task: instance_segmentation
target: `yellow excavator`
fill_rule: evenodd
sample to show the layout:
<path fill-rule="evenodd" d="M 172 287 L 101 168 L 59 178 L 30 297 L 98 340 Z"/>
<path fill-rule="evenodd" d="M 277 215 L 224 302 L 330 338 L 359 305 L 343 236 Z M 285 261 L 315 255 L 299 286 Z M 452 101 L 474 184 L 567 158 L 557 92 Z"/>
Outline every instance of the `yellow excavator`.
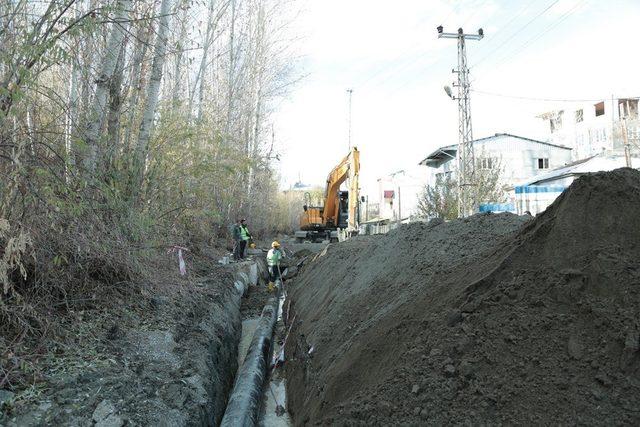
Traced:
<path fill-rule="evenodd" d="M 333 242 L 338 241 L 338 237 L 341 231 L 347 236 L 358 233 L 358 210 L 360 154 L 356 147 L 353 147 L 349 153 L 328 175 L 324 197 L 324 202 L 322 206 L 310 206 L 310 200 L 306 197 L 303 213 L 300 218 L 300 230 L 295 232 L 296 241 L 301 242 L 305 240 L 317 241 L 328 240 Z M 340 185 L 348 179 L 349 191 L 340 191 Z"/>

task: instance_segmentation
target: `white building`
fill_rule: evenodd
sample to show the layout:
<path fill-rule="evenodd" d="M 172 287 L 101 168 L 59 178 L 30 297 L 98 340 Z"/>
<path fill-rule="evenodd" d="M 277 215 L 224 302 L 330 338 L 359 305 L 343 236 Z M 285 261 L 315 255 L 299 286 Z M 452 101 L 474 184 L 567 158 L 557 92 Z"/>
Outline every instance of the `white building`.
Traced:
<path fill-rule="evenodd" d="M 387 219 L 395 221 L 400 220 L 404 220 L 419 214 L 417 206 L 419 197 L 423 189 L 427 182 L 428 175 L 424 169 L 418 166 L 398 171 L 378 179 L 378 218 L 383 219 Z"/>
<path fill-rule="evenodd" d="M 497 133 L 493 136 L 474 140 L 473 144 L 477 167 L 483 169 L 501 168 L 501 178 L 503 185 L 511 188 L 516 184 L 548 171 L 568 164 L 571 160 L 571 149 L 565 146 L 504 133 Z M 439 148 L 430 154 L 418 164 L 428 166 L 429 174 L 429 182 L 435 182 L 436 177 L 450 174 L 454 177 L 457 166 L 457 156 L 458 144 Z M 507 195 L 510 206 L 499 210 L 515 210 L 515 196 L 510 191 Z"/>
<path fill-rule="evenodd" d="M 619 98 L 594 102 L 576 103 L 571 107 L 550 111 L 536 117 L 546 121 L 545 126 L 549 141 L 557 145 L 563 145 L 572 148 L 572 160 L 578 160 L 585 159 L 602 153 L 606 155 L 619 154 L 624 150 L 625 141 L 624 134 L 626 128 L 627 141 L 632 152 L 638 152 L 638 144 L 640 140 L 640 125 L 638 113 L 638 98 Z"/>
<path fill-rule="evenodd" d="M 528 212 L 535 215 L 543 211 L 577 178 L 588 173 L 604 171 L 609 171 L 626 166 L 626 160 L 623 155 L 609 154 L 604 153 L 585 159 L 577 161 L 563 167 L 535 176 L 516 185 L 512 191 L 512 196 L 515 200 L 516 213 L 521 214 Z M 640 168 L 640 158 L 631 158 L 631 165 L 635 168 Z"/>

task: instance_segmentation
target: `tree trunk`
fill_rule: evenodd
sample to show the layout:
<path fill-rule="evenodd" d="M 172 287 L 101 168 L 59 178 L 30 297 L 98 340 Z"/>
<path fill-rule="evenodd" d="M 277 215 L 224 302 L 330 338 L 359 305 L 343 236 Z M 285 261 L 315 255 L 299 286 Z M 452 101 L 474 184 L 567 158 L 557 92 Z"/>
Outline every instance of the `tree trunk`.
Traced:
<path fill-rule="evenodd" d="M 133 188 L 134 194 L 139 194 L 143 182 L 146 158 L 148 151 L 148 147 L 158 102 L 166 53 L 171 0 L 162 0 L 160 11 L 160 16 L 156 42 L 154 49 L 154 56 L 152 65 L 150 78 L 147 87 L 145 105 L 136 148 L 134 160 L 134 173 L 135 183 Z"/>
<path fill-rule="evenodd" d="M 105 158 L 104 171 L 109 172 L 117 155 L 120 142 L 120 123 L 122 100 L 122 95 L 121 91 L 124 71 L 124 59 L 126 51 L 126 44 L 127 38 L 125 38 L 121 48 L 114 75 L 110 82 L 109 89 L 109 102 L 107 124 L 107 144 L 105 152 Z"/>
<path fill-rule="evenodd" d="M 178 107 L 180 103 L 181 80 L 182 74 L 183 57 L 184 47 L 184 42 L 187 38 L 187 23 L 190 3 L 183 0 L 182 8 L 183 12 L 180 24 L 180 30 L 176 46 L 176 54 L 174 74 L 173 78 L 174 78 L 172 93 L 172 104 L 174 109 Z"/>
<path fill-rule="evenodd" d="M 97 164 L 100 160 L 100 135 L 106 114 L 106 106 L 110 83 L 115 71 L 120 49 L 124 39 L 125 33 L 124 25 L 126 25 L 127 15 L 131 5 L 131 0 L 118 0 L 116 7 L 116 11 L 115 22 L 113 23 L 100 68 L 100 73 L 96 81 L 96 89 L 86 132 L 86 143 L 88 147 L 88 151 L 85 161 L 85 167 L 89 173 L 95 172 Z"/>
<path fill-rule="evenodd" d="M 136 34 L 136 43 L 131 66 L 131 70 L 129 78 L 130 86 L 132 92 L 129 97 L 128 108 L 128 115 L 125 135 L 124 140 L 124 148 L 125 152 L 129 152 L 129 150 L 132 145 L 132 136 L 136 121 L 136 117 L 137 109 L 143 84 L 144 60 L 146 56 L 150 38 L 151 28 L 146 26 L 141 26 Z"/>

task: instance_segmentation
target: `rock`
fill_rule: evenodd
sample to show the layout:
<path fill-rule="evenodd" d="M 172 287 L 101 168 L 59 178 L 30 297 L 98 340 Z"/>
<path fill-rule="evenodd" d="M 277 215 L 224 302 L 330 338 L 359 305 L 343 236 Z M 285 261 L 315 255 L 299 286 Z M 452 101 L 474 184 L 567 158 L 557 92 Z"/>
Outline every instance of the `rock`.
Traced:
<path fill-rule="evenodd" d="M 92 416 L 94 422 L 96 427 L 120 427 L 124 425 L 124 422 L 121 417 L 116 414 L 116 409 L 112 403 L 107 400 L 103 400 L 96 408 Z"/>
<path fill-rule="evenodd" d="M 603 373 L 599 373 L 595 378 L 599 383 L 606 387 L 610 387 L 612 385 L 612 381 L 607 374 Z"/>
<path fill-rule="evenodd" d="M 384 415 L 390 415 L 392 411 L 392 405 L 389 401 L 382 400 L 378 402 L 377 407 L 378 411 Z"/>
<path fill-rule="evenodd" d="M 463 376 L 468 378 L 473 376 L 475 372 L 475 369 L 474 365 L 467 361 L 464 361 L 460 363 L 459 370 L 461 374 Z"/>
<path fill-rule="evenodd" d="M 433 348 L 430 352 L 429 355 L 432 357 L 438 356 L 442 354 L 442 350 L 437 348 Z"/>
<path fill-rule="evenodd" d="M 425 419 L 428 418 L 429 413 L 428 412 L 426 409 L 422 409 L 420 413 L 420 416 Z"/>
<path fill-rule="evenodd" d="M 632 330 L 627 333 L 625 339 L 624 348 L 620 360 L 620 367 L 623 371 L 630 367 L 633 363 L 635 356 L 638 351 L 640 347 L 640 333 L 636 330 Z"/>
<path fill-rule="evenodd" d="M 637 352 L 640 348 L 640 332 L 636 330 L 632 330 L 627 333 L 625 340 L 625 350 L 632 352 Z"/>
<path fill-rule="evenodd" d="M 433 228 L 437 226 L 445 223 L 444 219 L 440 218 L 433 218 L 428 222 L 427 227 L 429 229 Z"/>
<path fill-rule="evenodd" d="M 420 389 L 419 385 L 415 384 L 414 384 L 411 391 L 413 394 L 417 394 L 419 393 Z"/>
<path fill-rule="evenodd" d="M 599 401 L 603 399 L 604 395 L 601 391 L 595 388 L 591 390 L 591 393 L 594 398 Z"/>
<path fill-rule="evenodd" d="M 451 327 L 451 326 L 455 326 L 455 325 L 463 320 L 461 311 L 457 310 L 454 310 L 447 315 L 447 325 Z"/>
<path fill-rule="evenodd" d="M 419 407 L 415 407 L 413 411 L 414 415 L 416 415 L 416 416 L 420 415 L 420 414 L 422 410 L 423 409 Z"/>
<path fill-rule="evenodd" d="M 465 336 L 464 335 L 457 343 L 455 347 L 456 351 L 461 354 L 463 354 L 470 350 L 473 345 L 472 341 L 469 337 Z"/>
<path fill-rule="evenodd" d="M 12 401 L 15 396 L 15 394 L 9 391 L 5 390 L 0 390 L 0 408 L 2 408 L 5 404 L 9 404 Z"/>
<path fill-rule="evenodd" d="M 448 364 L 444 366 L 444 371 L 447 376 L 451 376 L 455 375 L 456 371 L 455 366 L 451 364 Z"/>
<path fill-rule="evenodd" d="M 569 355 L 574 359 L 578 360 L 582 358 L 584 354 L 584 347 L 580 341 L 579 338 L 572 334 L 568 341 L 567 347 Z"/>

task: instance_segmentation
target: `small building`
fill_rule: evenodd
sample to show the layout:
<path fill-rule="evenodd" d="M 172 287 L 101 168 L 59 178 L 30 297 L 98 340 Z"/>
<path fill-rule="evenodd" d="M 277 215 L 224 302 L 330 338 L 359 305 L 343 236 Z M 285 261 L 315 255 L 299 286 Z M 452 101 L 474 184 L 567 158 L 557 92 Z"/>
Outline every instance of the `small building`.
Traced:
<path fill-rule="evenodd" d="M 571 149 L 565 146 L 505 133 L 496 133 L 495 135 L 472 141 L 476 160 L 476 167 L 483 170 L 500 169 L 500 179 L 505 187 L 511 189 L 516 183 L 524 181 L 555 168 L 561 167 L 571 162 Z M 448 175 L 455 179 L 455 172 L 457 168 L 457 158 L 458 144 L 438 148 L 418 164 L 428 167 L 430 172 L 428 181 L 432 183 L 439 177 Z M 504 197 L 508 199 L 508 203 L 499 203 L 500 210 L 515 211 L 514 201 L 511 192 L 507 191 Z M 502 202 L 496 199 L 496 203 Z"/>
<path fill-rule="evenodd" d="M 515 186 L 512 191 L 512 197 L 515 201 L 516 213 L 521 214 L 528 212 L 533 215 L 540 213 L 546 209 L 575 179 L 585 174 L 603 171 L 609 171 L 626 166 L 626 161 L 624 155 L 614 155 L 600 154 L 586 159 L 580 160 L 536 176 L 522 182 Z M 633 168 L 640 168 L 640 158 L 631 158 Z"/>
<path fill-rule="evenodd" d="M 550 142 L 559 145 L 563 145 L 572 148 L 572 160 L 578 160 L 586 159 L 599 154 L 609 155 L 622 153 L 626 143 L 634 154 L 638 153 L 637 147 L 640 140 L 640 119 L 638 109 L 638 98 L 616 98 L 606 100 L 574 103 L 570 107 L 566 105 L 559 109 L 545 112 L 536 117 L 545 122 L 545 131 Z"/>
<path fill-rule="evenodd" d="M 377 215 L 379 218 L 388 219 L 395 221 L 400 221 L 419 214 L 418 209 L 418 200 L 427 182 L 427 175 L 424 169 L 416 166 L 395 172 L 378 179 L 378 197 L 379 203 L 377 207 Z"/>

